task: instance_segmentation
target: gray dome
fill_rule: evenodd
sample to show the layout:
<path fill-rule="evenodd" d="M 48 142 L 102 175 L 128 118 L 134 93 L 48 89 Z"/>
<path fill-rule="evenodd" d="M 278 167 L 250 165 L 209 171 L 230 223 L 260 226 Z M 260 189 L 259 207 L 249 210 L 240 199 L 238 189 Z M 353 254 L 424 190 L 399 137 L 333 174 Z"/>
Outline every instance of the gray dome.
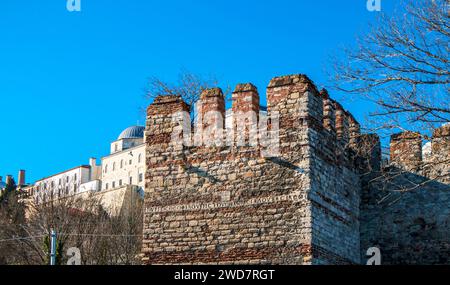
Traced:
<path fill-rule="evenodd" d="M 119 135 L 118 140 L 123 139 L 142 138 L 144 137 L 144 133 L 145 127 L 141 126 L 132 126 L 126 129 Z"/>

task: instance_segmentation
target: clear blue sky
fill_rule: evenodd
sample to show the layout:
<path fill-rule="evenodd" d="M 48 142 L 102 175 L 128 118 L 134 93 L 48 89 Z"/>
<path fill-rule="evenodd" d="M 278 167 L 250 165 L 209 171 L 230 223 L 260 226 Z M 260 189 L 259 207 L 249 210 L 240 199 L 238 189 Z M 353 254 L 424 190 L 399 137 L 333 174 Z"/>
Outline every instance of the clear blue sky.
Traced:
<path fill-rule="evenodd" d="M 233 0 L 214 1 L 198 0 L 161 1 L 143 0 L 81 0 L 83 11 L 70 13 L 66 9 L 66 0 L 1 0 L 0 8 L 0 175 L 12 174 L 16 177 L 18 169 L 27 169 L 27 182 L 88 162 L 90 156 L 99 158 L 108 154 L 110 144 L 122 130 L 138 121 L 143 124 L 143 116 L 139 109 L 147 104 L 143 97 L 146 78 L 155 75 L 169 81 L 176 79 L 181 68 L 200 74 L 214 74 L 225 85 L 233 86 L 240 82 L 253 82 L 263 95 L 270 79 L 275 76 L 296 73 L 305 73 L 320 87 L 327 85 L 327 57 L 342 45 L 352 45 L 357 34 L 367 32 L 367 24 L 375 18 L 375 13 L 366 10 L 366 0 L 333 1 L 329 0 L 279 0 L 275 1 Z M 343 104 L 361 120 L 368 107 L 363 104 L 344 100 Z M 384 11 L 391 9 L 393 0 L 382 0 Z M 332 97 L 341 98 L 335 92 Z"/>

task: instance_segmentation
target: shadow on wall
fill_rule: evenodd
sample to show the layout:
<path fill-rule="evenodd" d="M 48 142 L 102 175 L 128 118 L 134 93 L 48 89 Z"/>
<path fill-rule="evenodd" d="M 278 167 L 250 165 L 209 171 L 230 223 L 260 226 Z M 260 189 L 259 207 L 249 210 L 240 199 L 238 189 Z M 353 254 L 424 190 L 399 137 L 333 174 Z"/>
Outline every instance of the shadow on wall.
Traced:
<path fill-rule="evenodd" d="M 363 262 L 366 258 L 366 250 L 371 247 L 377 247 L 381 250 L 382 264 L 450 264 L 450 185 L 436 181 L 414 173 L 405 171 L 397 167 L 392 166 L 385 169 L 386 173 L 375 178 L 369 178 L 364 182 L 363 187 L 361 206 L 361 254 Z"/>

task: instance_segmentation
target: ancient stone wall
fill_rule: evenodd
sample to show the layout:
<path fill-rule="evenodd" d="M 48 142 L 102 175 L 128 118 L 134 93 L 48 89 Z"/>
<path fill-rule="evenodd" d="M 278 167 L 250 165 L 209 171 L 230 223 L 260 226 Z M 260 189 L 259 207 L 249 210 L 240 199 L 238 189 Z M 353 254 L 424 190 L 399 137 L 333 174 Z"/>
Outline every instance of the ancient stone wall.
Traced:
<path fill-rule="evenodd" d="M 366 258 L 366 250 L 371 247 L 377 247 L 381 250 L 382 264 L 450 264 L 450 185 L 428 180 L 422 176 L 411 173 L 394 174 L 388 183 L 381 181 L 377 183 L 371 182 L 369 187 L 364 187 L 361 205 L 361 252 L 362 258 Z M 404 192 L 395 191 L 399 185 L 409 185 L 409 189 Z"/>
<path fill-rule="evenodd" d="M 441 127 L 434 130 L 433 135 L 431 141 L 431 154 L 428 159 L 423 161 L 424 165 L 423 175 L 431 179 L 433 179 L 446 184 L 450 184 L 450 124 L 445 124 L 447 125 Z"/>
<path fill-rule="evenodd" d="M 268 132 L 279 136 L 279 153 L 267 152 L 266 145 L 252 143 L 249 134 L 258 116 L 251 116 L 238 123 L 237 118 L 233 117 L 232 134 L 242 134 L 247 144 L 243 145 L 232 137 L 231 144 L 198 144 L 198 138 L 205 138 L 204 132 L 222 134 L 223 126 L 220 117 L 206 121 L 208 126 L 195 136 L 197 144 L 188 144 L 181 137 L 183 115 L 179 111 L 188 111 L 189 107 L 178 96 L 160 97 L 148 108 L 146 135 L 146 187 L 143 249 L 144 263 L 153 264 L 218 264 L 337 264 L 358 263 L 360 250 L 359 231 L 359 176 L 351 156 L 354 152 L 350 142 L 357 139 L 359 127 L 356 121 L 324 92 L 320 92 L 304 74 L 273 78 L 267 89 L 268 117 L 278 115 L 279 129 L 275 129 L 275 120 L 268 119 Z M 240 112 L 258 111 L 259 95 L 253 84 L 239 84 L 233 94 L 233 116 Z M 223 114 L 223 96 L 221 90 L 215 89 L 202 96 L 199 104 L 203 106 L 198 115 L 203 123 L 209 112 Z"/>
<path fill-rule="evenodd" d="M 382 264 L 450 264 L 450 124 L 435 130 L 432 139 L 432 153 L 426 160 L 422 160 L 422 136 L 416 133 L 408 132 L 393 135 L 391 139 L 391 164 L 380 172 L 374 172 L 367 176 L 363 177 L 363 183 L 361 207 L 361 254 L 364 259 L 368 247 L 377 247 L 381 250 Z"/>
<path fill-rule="evenodd" d="M 411 132 L 406 132 L 400 133 L 391 136 L 390 151 L 390 160 L 392 164 L 404 169 L 408 171 L 417 172 L 419 171 L 421 166 L 422 160 L 422 136 L 418 133 Z"/>
<path fill-rule="evenodd" d="M 396 134 L 391 136 L 390 152 L 391 160 L 391 165 L 399 168 L 397 169 L 407 172 L 411 172 L 428 178 L 434 180 L 445 183 L 450 183 L 450 123 L 434 130 L 431 140 L 431 153 L 426 157 L 423 156 L 423 136 L 421 134 L 408 131 Z"/>
<path fill-rule="evenodd" d="M 450 227 L 450 191 L 449 187 L 450 125 L 435 130 L 432 138 L 431 155 L 424 159 L 422 155 L 422 135 L 410 132 L 397 134 L 391 137 L 391 165 L 381 168 L 381 150 L 379 137 L 374 134 L 360 134 L 360 124 L 337 102 L 329 97 L 327 90 L 318 91 L 313 83 L 303 74 L 273 78 L 267 89 L 268 119 L 259 117 L 260 96 L 255 86 L 249 83 L 238 85 L 233 93 L 233 119 L 230 129 L 224 130 L 225 101 L 222 91 L 217 88 L 203 91 L 199 102 L 195 134 L 191 129 L 190 119 L 186 116 L 190 108 L 177 96 L 158 97 L 148 109 L 146 132 L 146 183 L 143 252 L 143 262 L 147 264 L 348 264 L 365 263 L 367 248 L 380 247 L 384 264 L 413 263 L 449 263 Z M 275 148 L 272 140 L 267 144 L 266 137 L 277 138 Z"/>

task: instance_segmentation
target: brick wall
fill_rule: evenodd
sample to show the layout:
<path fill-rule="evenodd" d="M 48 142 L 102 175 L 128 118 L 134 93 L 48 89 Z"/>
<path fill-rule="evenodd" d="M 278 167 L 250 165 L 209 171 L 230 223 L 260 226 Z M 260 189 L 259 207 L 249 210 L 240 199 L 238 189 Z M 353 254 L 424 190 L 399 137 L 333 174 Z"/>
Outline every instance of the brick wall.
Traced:
<path fill-rule="evenodd" d="M 381 250 L 382 264 L 450 264 L 450 124 L 435 130 L 432 139 L 432 153 L 427 160 L 422 159 L 422 137 L 419 133 L 406 132 L 393 135 L 391 139 L 391 164 L 380 172 L 375 172 L 363 177 L 363 184 L 361 208 L 361 254 L 364 259 L 366 249 L 375 246 Z"/>
<path fill-rule="evenodd" d="M 186 105 L 179 97 L 159 97 L 148 109 L 146 136 L 147 158 L 143 261 L 149 264 L 218 264 L 312 264 L 359 263 L 359 178 L 349 158 L 349 141 L 360 129 L 355 129 L 356 123 L 345 110 L 340 113 L 342 120 L 349 121 L 349 127 L 343 127 L 335 122 L 334 101 L 318 91 L 312 82 L 303 74 L 273 78 L 267 89 L 268 116 L 279 113 L 279 154 L 275 156 L 264 155 L 265 146 L 250 144 L 238 145 L 234 139 L 232 145 L 197 145 L 183 144 L 183 140 L 170 140 L 174 131 L 182 129 L 179 122 L 173 117 L 182 118 L 177 112 L 188 110 Z M 233 113 L 256 111 L 259 105 L 259 93 L 252 84 L 238 84 L 233 95 Z M 223 113 L 221 90 L 214 89 L 201 98 L 201 105 Z M 248 132 L 248 120 L 244 120 L 244 130 L 238 123 L 233 123 L 234 132 Z M 253 116 L 250 121 L 259 120 L 259 116 Z M 275 126 L 269 120 L 269 130 Z M 339 131 L 339 136 L 334 129 L 334 124 Z M 354 131 L 350 134 L 350 125 Z"/>
<path fill-rule="evenodd" d="M 361 134 L 359 122 L 337 102 L 331 98 L 326 90 L 319 91 L 306 75 L 293 75 L 273 78 L 266 89 L 268 120 L 259 117 L 260 94 L 252 83 L 238 84 L 232 96 L 233 123 L 228 131 L 223 128 L 224 104 L 223 92 L 217 88 L 204 91 L 200 99 L 195 133 L 190 129 L 189 108 L 178 96 L 160 96 L 148 107 L 146 133 L 146 184 L 143 253 L 144 264 L 350 264 L 365 263 L 365 251 L 370 247 L 379 246 L 384 264 L 413 263 L 449 263 L 450 215 L 449 165 L 450 147 L 450 126 L 445 126 L 435 131 L 432 138 L 432 153 L 428 162 L 422 158 L 422 135 L 410 132 L 397 134 L 391 137 L 391 165 L 381 169 L 381 150 L 379 137 L 374 134 Z M 277 135 L 279 143 L 275 149 L 263 143 L 264 133 L 259 132 L 255 125 L 267 125 L 266 135 Z"/>
<path fill-rule="evenodd" d="M 428 181 L 422 176 L 411 173 L 402 173 L 394 176 L 387 185 L 382 183 L 371 183 L 369 187 L 365 187 L 363 191 L 361 214 L 361 256 L 365 259 L 366 250 L 371 247 L 377 247 L 381 250 L 382 264 L 450 264 L 450 185 L 434 181 Z M 411 189 L 405 192 L 389 191 L 385 188 L 395 189 L 395 185 L 410 185 Z M 416 187 L 411 181 L 420 185 Z"/>

